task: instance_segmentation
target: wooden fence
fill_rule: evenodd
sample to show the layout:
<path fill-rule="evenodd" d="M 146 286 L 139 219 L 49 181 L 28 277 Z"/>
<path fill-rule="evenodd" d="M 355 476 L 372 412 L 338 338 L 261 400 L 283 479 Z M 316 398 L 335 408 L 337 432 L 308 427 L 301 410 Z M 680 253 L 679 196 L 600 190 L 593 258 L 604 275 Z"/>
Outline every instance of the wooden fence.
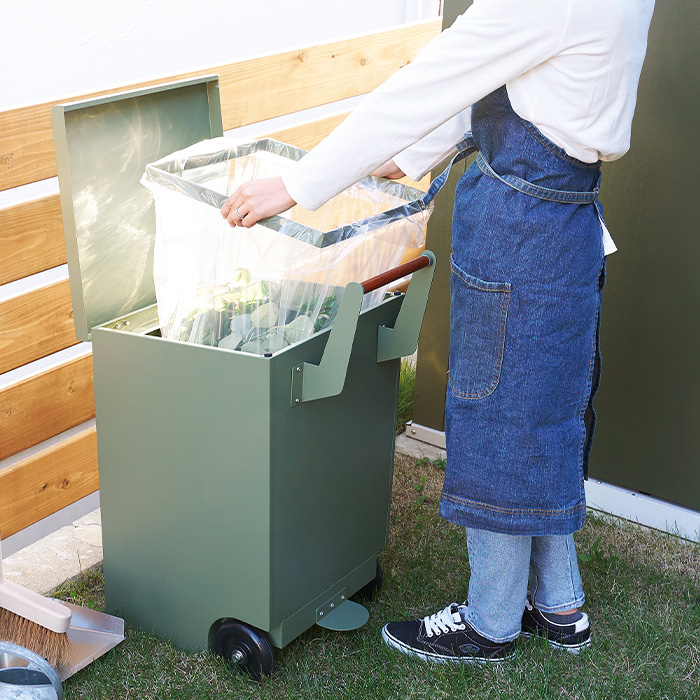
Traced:
<path fill-rule="evenodd" d="M 410 59 L 441 29 L 440 20 L 431 20 L 373 33 L 197 71 L 90 95 L 70 95 L 64 99 L 0 112 L 0 191 L 49 178 L 56 174 L 49 110 L 54 104 L 212 73 L 219 75 L 224 130 L 228 130 L 369 92 Z M 0 532 L 5 538 L 96 491 L 99 487 L 95 427 L 79 428 L 94 417 L 92 362 L 88 343 L 83 353 L 38 372 L 27 371 L 27 376 L 0 389 L 0 463 L 12 457 L 11 464 L 0 469 Z M 77 344 L 74 331 L 67 271 L 64 279 L 33 288 L 0 301 L 0 375 Z M 0 286 L 65 264 L 66 258 L 58 192 L 0 209 Z M 344 112 L 300 124 L 268 135 L 308 150 L 344 118 Z M 41 444 L 73 428 L 71 436 Z"/>

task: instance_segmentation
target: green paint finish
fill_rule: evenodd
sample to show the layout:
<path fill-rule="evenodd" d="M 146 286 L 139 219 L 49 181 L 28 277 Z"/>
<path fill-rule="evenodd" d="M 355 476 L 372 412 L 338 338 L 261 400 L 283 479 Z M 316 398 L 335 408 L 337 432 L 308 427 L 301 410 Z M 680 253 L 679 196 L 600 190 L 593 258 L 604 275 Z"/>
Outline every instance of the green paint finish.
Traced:
<path fill-rule="evenodd" d="M 324 332 L 267 358 L 108 328 L 94 328 L 93 347 L 107 608 L 138 626 L 166 635 L 185 650 L 206 647 L 210 625 L 223 617 L 233 617 L 270 632 L 273 643 L 282 646 L 317 622 L 317 611 L 342 592 L 349 596 L 375 577 L 376 554 L 387 541 L 399 360 L 377 363 L 377 327 L 394 324 L 403 298 L 396 297 L 360 315 L 342 393 L 293 407 L 289 403 L 292 368 L 303 362 L 320 363 L 330 332 Z"/>
<path fill-rule="evenodd" d="M 269 362 L 248 354 L 233 358 L 225 351 L 114 331 L 94 329 L 93 347 L 106 595 L 107 607 L 137 625 L 164 634 L 184 649 L 205 646 L 210 625 L 221 617 L 238 617 L 264 629 L 270 625 L 270 447 L 271 443 Z"/>
<path fill-rule="evenodd" d="M 323 592 L 292 615 L 288 617 L 277 627 L 268 632 L 271 641 L 274 646 L 281 648 L 307 630 L 310 626 L 316 622 L 319 608 L 338 596 L 340 592 L 357 591 L 374 578 L 376 571 L 376 557 L 373 556 Z"/>
<path fill-rule="evenodd" d="M 400 311 L 393 328 L 379 326 L 377 361 L 382 362 L 413 355 L 417 348 L 419 335 L 435 269 L 436 259 L 432 252 L 426 250 L 422 254 L 430 260 L 430 265 L 414 273 L 410 283 Z"/>
<path fill-rule="evenodd" d="M 399 359 L 377 362 L 379 326 L 394 326 L 404 297 L 394 297 L 358 316 L 362 287 L 350 284 L 338 326 L 268 357 L 159 338 L 152 276 L 153 214 L 138 181 L 148 161 L 221 131 L 216 80 L 195 81 L 58 108 L 53 112 L 75 314 L 80 338 L 92 333 L 107 608 L 137 626 L 165 635 L 187 651 L 206 647 L 212 624 L 231 616 L 268 632 L 273 643 L 282 647 L 314 624 L 326 606 L 337 605 L 376 577 L 376 555 L 387 542 L 392 476 Z M 297 367 L 304 367 L 300 405 L 290 401 Z"/>
<path fill-rule="evenodd" d="M 301 359 L 318 364 L 325 348 L 327 333 L 319 334 L 274 356 L 271 368 L 273 373 L 272 462 L 275 466 L 271 487 L 272 511 L 272 578 L 276 592 L 272 599 L 272 623 L 289 617 L 326 591 L 329 598 L 345 585 L 350 595 L 374 578 L 373 562 L 387 540 L 393 463 L 394 431 L 399 361 L 377 364 L 377 326 L 395 321 L 402 299 L 396 298 L 360 314 L 343 391 L 338 395 L 292 407 L 287 400 L 291 370 Z M 364 563 L 363 578 L 345 579 L 349 574 Z M 315 607 L 310 610 L 306 628 L 315 622 Z"/>
<path fill-rule="evenodd" d="M 76 103 L 56 106 L 52 109 L 52 120 L 76 334 L 79 340 L 88 340 L 91 328 L 156 302 L 153 278 L 153 254 L 155 235 L 155 216 L 151 195 L 139 182 L 148 163 L 200 140 L 222 135 L 218 79 L 210 76 Z"/>
<path fill-rule="evenodd" d="M 292 368 L 291 379 L 291 402 L 292 406 L 305 402 L 337 395 L 342 391 L 345 381 L 348 363 L 364 293 L 362 286 L 358 283 L 350 283 L 345 289 L 331 330 L 322 360 L 318 365 L 304 362 Z"/>
<path fill-rule="evenodd" d="M 335 396 L 343 390 L 351 350 L 364 293 L 362 286 L 357 283 L 351 283 L 346 287 L 323 354 L 320 365 L 304 362 L 294 366 L 291 375 L 291 406 L 298 406 L 305 402 Z M 430 266 L 414 273 L 399 314 L 393 327 L 382 326 L 378 327 L 377 352 L 377 362 L 399 359 L 415 352 L 435 266 L 435 256 L 428 250 L 424 254 L 431 262 Z"/>

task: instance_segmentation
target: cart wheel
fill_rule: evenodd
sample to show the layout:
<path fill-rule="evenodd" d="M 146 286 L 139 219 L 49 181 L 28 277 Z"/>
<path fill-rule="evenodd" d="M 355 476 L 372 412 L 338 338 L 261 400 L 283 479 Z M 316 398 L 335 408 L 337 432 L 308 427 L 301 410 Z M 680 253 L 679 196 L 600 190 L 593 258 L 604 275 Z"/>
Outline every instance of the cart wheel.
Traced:
<path fill-rule="evenodd" d="M 222 622 L 214 634 L 212 649 L 214 653 L 224 658 L 232 667 L 246 672 L 257 680 L 261 680 L 263 676 L 270 676 L 274 666 L 274 653 L 271 645 L 266 636 L 261 630 L 234 619 L 227 619 Z"/>
<path fill-rule="evenodd" d="M 383 583 L 383 572 L 380 564 L 378 560 L 376 563 L 376 573 L 375 578 L 360 589 L 356 593 L 353 597 L 359 600 L 370 600 L 374 598 L 381 588 Z"/>

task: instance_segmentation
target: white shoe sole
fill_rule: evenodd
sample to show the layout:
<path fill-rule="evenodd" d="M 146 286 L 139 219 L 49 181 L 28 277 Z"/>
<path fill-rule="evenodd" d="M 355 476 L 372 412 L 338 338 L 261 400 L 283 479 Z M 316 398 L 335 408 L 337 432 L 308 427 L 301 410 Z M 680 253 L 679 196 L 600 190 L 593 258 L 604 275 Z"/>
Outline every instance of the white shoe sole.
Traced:
<path fill-rule="evenodd" d="M 417 650 L 400 641 L 388 633 L 385 626 L 382 630 L 382 637 L 384 642 L 388 645 L 407 655 L 419 658 L 424 661 L 435 663 L 478 664 L 496 666 L 513 658 L 515 652 L 509 656 L 492 658 L 470 657 L 462 657 L 448 656 Z"/>
<path fill-rule="evenodd" d="M 578 655 L 592 644 L 590 637 L 588 639 L 576 644 L 565 644 L 548 639 L 546 640 L 552 649 L 565 651 L 574 655 Z M 527 632 L 521 632 L 521 638 L 528 640 L 535 636 L 535 634 Z"/>

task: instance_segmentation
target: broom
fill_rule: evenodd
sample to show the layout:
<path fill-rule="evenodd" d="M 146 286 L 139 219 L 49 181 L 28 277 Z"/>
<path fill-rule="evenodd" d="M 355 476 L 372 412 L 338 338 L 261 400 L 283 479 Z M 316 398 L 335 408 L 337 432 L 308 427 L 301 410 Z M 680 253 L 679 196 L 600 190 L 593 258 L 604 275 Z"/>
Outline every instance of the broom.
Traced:
<path fill-rule="evenodd" d="M 67 634 L 71 618 L 71 611 L 64 605 L 35 593 L 12 582 L 3 579 L 2 568 L 2 555 L 0 549 L 0 640 L 8 641 L 31 650 L 43 657 L 54 667 L 68 663 L 70 659 L 70 644 Z"/>

